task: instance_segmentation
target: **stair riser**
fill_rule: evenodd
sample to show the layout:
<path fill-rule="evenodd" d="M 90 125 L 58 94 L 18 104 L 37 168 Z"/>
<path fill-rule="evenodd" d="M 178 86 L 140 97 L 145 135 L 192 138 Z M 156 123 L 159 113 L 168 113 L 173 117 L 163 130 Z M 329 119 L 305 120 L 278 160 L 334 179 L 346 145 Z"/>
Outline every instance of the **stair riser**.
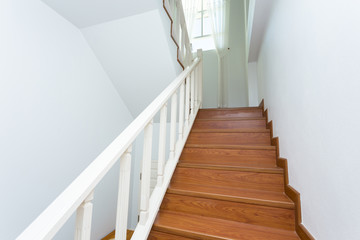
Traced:
<path fill-rule="evenodd" d="M 223 187 L 244 188 L 261 190 L 268 191 L 275 191 L 280 192 L 284 191 L 284 185 L 283 174 L 262 173 L 250 172 L 232 171 L 208 169 L 191 168 L 187 168 L 177 167 L 174 173 L 172 180 L 172 184 L 182 184 L 180 183 Z"/>
<path fill-rule="evenodd" d="M 277 228 L 287 230 L 295 230 L 295 210 L 270 207 L 250 204 L 203 198 L 172 194 L 167 193 L 161 205 L 161 210 L 166 210 L 187 213 L 210 217 L 219 218 L 227 220 L 237 221 L 245 223 L 258 225 Z"/>
<path fill-rule="evenodd" d="M 185 163 L 203 164 L 224 165 L 237 166 L 260 167 L 276 167 L 276 150 L 248 150 L 226 149 L 217 149 L 195 148 L 184 148 L 184 149 L 180 158 L 180 162 Z"/>
<path fill-rule="evenodd" d="M 238 118 L 245 117 L 249 118 L 256 117 L 263 117 L 263 114 L 261 109 L 259 110 L 254 110 L 248 111 L 244 110 L 240 111 L 234 110 L 222 110 L 216 111 L 200 110 L 197 115 L 197 119 L 207 119 L 226 118 Z"/>
<path fill-rule="evenodd" d="M 187 144 L 210 144 L 233 145 L 271 145 L 270 136 L 270 132 L 258 133 L 201 133 L 193 132 L 188 136 Z"/>
<path fill-rule="evenodd" d="M 255 128 L 261 128 L 265 129 L 266 127 L 266 121 L 265 119 L 261 119 L 259 120 L 240 120 L 230 121 L 232 120 L 223 121 L 209 120 L 211 121 L 200 120 L 202 121 L 197 120 L 194 122 L 193 129 L 228 129 Z"/>

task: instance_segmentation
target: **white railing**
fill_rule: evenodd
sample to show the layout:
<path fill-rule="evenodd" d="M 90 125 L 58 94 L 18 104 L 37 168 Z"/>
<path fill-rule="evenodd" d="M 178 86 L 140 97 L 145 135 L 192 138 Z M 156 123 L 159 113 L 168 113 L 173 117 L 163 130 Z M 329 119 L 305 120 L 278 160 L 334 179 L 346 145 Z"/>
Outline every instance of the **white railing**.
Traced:
<path fill-rule="evenodd" d="M 178 48 L 178 60 L 180 64 L 184 67 L 186 67 L 190 65 L 193 58 L 192 49 L 186 25 L 185 17 L 181 0 L 163 0 L 164 7 L 172 23 L 171 31 L 171 35 Z"/>
<path fill-rule="evenodd" d="M 148 236 L 185 143 L 190 131 L 198 110 L 202 103 L 202 51 L 198 49 L 198 57 L 128 126 L 54 201 L 17 239 L 22 240 L 33 240 L 52 239 L 72 214 L 76 211 L 75 240 L 90 240 L 92 213 L 92 201 L 94 197 L 94 189 L 116 162 L 120 160 L 120 173 L 118 199 L 117 206 L 116 233 L 115 240 L 126 239 L 127 222 L 129 205 L 130 175 L 132 146 L 139 133 L 144 130 L 144 143 L 140 200 L 140 219 L 132 239 L 146 240 Z M 160 111 L 160 126 L 157 185 L 150 196 L 151 151 L 152 147 L 153 118 Z M 167 114 L 167 103 L 171 98 L 170 140 L 169 159 L 165 163 Z M 178 131 L 175 130 L 178 125 Z"/>

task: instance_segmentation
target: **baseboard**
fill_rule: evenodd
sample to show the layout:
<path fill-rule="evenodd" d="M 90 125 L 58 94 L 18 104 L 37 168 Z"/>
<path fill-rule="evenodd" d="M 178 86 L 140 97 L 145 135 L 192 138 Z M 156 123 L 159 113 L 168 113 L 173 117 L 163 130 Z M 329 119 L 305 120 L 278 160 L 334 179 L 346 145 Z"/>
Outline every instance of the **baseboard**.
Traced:
<path fill-rule="evenodd" d="M 297 235 L 303 240 L 316 240 L 309 232 L 302 223 L 301 206 L 300 193 L 291 186 L 289 184 L 288 167 L 288 163 L 287 159 L 280 157 L 279 146 L 279 137 L 273 137 L 273 122 L 268 120 L 268 109 L 264 110 L 264 100 L 263 98 L 259 106 L 263 111 L 263 115 L 266 119 L 266 128 L 270 130 L 271 141 L 271 145 L 276 147 L 276 155 L 277 161 L 276 159 L 277 166 L 284 169 L 284 180 L 285 192 L 288 197 L 294 202 L 295 206 L 295 227 Z"/>

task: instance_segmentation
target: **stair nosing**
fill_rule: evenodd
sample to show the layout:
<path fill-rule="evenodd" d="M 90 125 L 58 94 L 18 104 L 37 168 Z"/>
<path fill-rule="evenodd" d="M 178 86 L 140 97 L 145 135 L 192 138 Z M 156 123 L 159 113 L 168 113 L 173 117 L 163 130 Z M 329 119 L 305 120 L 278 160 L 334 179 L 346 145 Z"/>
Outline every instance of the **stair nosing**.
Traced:
<path fill-rule="evenodd" d="M 283 174 L 284 172 L 283 168 L 277 167 L 271 167 L 265 168 L 267 167 L 260 168 L 262 167 L 252 167 L 224 165 L 209 164 L 193 163 L 181 163 L 181 159 L 179 163 L 178 162 L 178 167 L 191 168 L 209 169 L 224 170 L 234 171 L 247 172 L 269 173 L 278 174 Z"/>
<path fill-rule="evenodd" d="M 236 149 L 255 150 L 276 150 L 276 147 L 271 145 L 238 145 L 212 144 L 185 144 L 184 148 L 203 148 L 210 149 L 208 148 L 215 149 Z"/>
<path fill-rule="evenodd" d="M 204 108 L 199 110 L 202 111 L 225 111 L 232 110 L 230 111 L 243 110 L 258 110 L 262 111 L 262 108 L 260 107 L 240 107 L 236 108 Z"/>
<path fill-rule="evenodd" d="M 226 118 L 197 118 L 194 120 L 199 121 L 237 121 L 254 120 L 266 120 L 266 118 L 264 117 L 228 117 Z"/>
<path fill-rule="evenodd" d="M 270 129 L 256 128 L 240 128 L 238 129 L 195 129 L 191 130 L 191 133 L 270 133 Z"/>
<path fill-rule="evenodd" d="M 210 234 L 206 232 L 202 231 L 194 231 L 189 229 L 166 225 L 167 224 L 160 224 L 155 221 L 153 227 L 154 230 L 157 231 L 174 235 L 187 237 L 190 238 L 200 239 L 223 240 L 230 240 L 234 238 L 229 238 L 225 236 Z M 282 232 L 283 233 L 294 233 L 297 235 L 295 231 L 280 229 L 264 226 L 252 224 L 247 223 L 221 219 L 206 216 L 196 215 L 197 220 L 201 219 L 204 221 L 197 221 L 201 223 L 205 222 L 209 222 L 205 220 L 215 219 L 219 223 L 228 223 L 227 225 L 233 222 L 236 226 L 237 224 L 236 229 L 242 225 L 241 229 L 246 229 L 257 228 L 256 232 L 260 229 L 263 229 L 263 231 L 267 232 L 270 230 L 275 230 L 278 234 Z M 182 213 L 166 210 L 160 210 L 158 214 L 167 214 L 176 215 L 182 217 L 186 217 L 188 218 L 193 216 L 186 213 Z"/>

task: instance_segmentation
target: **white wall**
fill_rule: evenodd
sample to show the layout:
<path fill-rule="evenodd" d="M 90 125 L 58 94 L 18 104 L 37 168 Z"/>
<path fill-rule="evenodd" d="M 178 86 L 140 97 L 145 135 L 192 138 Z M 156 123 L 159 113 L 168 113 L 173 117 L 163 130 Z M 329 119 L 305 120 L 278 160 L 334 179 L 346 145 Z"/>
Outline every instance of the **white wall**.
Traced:
<path fill-rule="evenodd" d="M 80 31 L 38 0 L 5 0 L 0 2 L 0 113 L 0 157 L 1 161 L 0 174 L 1 201 L 0 208 L 0 239 L 13 239 L 25 229 L 74 179 L 122 130 L 133 119 L 111 82 L 84 39 Z M 117 171 L 113 171 L 101 184 L 102 188 L 96 190 L 95 194 L 94 223 L 94 239 L 98 239 L 113 230 L 115 215 L 114 209 L 106 206 L 112 205 L 111 196 L 116 196 Z M 60 239 L 73 239 L 73 226 L 60 233 Z M 115 181 L 116 185 L 108 186 L 108 181 Z"/>
<path fill-rule="evenodd" d="M 265 97 L 265 105 L 269 109 L 270 119 L 274 120 L 274 136 L 279 136 L 281 156 L 289 159 L 290 184 L 301 192 L 303 223 L 317 240 L 336 240 L 340 239 L 353 240 L 360 239 L 360 206 L 358 202 L 360 195 L 359 187 L 360 179 L 360 152 L 359 141 L 360 127 L 359 123 L 360 111 L 360 73 L 359 68 L 360 44 L 360 31 L 358 30 L 360 1 L 341 1 L 309 0 L 299 1 L 277 0 L 274 5 L 261 50 L 258 63 L 259 79 L 259 100 Z"/>
<path fill-rule="evenodd" d="M 258 101 L 258 97 L 257 70 L 257 62 L 250 62 L 252 63 L 248 63 L 248 92 L 249 102 L 249 106 L 258 106 L 260 102 Z"/>
<path fill-rule="evenodd" d="M 203 108 L 217 108 L 218 106 L 218 59 L 217 54 L 215 50 L 211 50 L 209 51 L 204 51 L 203 54 Z"/>
<path fill-rule="evenodd" d="M 230 11 L 229 40 L 229 44 L 230 50 L 228 55 L 225 61 L 225 66 L 227 66 L 226 72 L 227 86 L 227 92 L 228 96 L 227 99 L 228 107 L 248 106 L 248 89 L 247 85 L 246 64 L 246 51 L 245 16 L 245 4 L 244 0 L 239 1 L 230 1 Z"/>
<path fill-rule="evenodd" d="M 164 9 L 157 9 L 152 11 L 137 15 L 105 23 L 82 29 L 84 35 L 101 62 L 120 95 L 122 96 L 131 113 L 135 117 L 145 109 L 155 98 L 160 93 L 173 81 L 180 71 L 178 65 L 174 65 L 176 58 L 173 53 L 177 53 L 173 43 L 173 48 L 169 47 L 170 42 L 170 26 L 166 31 L 165 28 L 163 15 Z M 166 21 L 171 22 L 167 18 Z"/>

